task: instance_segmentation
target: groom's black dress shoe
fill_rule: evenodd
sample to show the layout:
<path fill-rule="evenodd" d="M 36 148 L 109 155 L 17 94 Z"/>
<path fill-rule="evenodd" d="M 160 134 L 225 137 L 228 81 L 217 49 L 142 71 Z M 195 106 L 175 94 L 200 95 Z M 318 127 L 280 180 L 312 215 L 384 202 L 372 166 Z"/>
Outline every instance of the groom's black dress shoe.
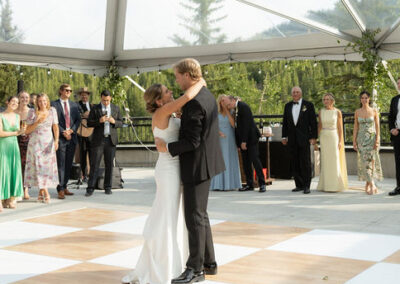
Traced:
<path fill-rule="evenodd" d="M 266 186 L 265 185 L 261 185 L 259 189 L 260 194 L 261 193 L 266 191 L 266 187 L 265 189 Z"/>
<path fill-rule="evenodd" d="M 398 195 L 400 194 L 400 187 L 396 187 L 394 190 L 389 192 L 389 196 L 393 196 Z"/>
<path fill-rule="evenodd" d="M 216 275 L 218 271 L 218 267 L 216 263 L 214 262 L 215 263 L 208 264 L 204 264 L 204 274 L 207 275 Z"/>
<path fill-rule="evenodd" d="M 200 282 L 205 280 L 205 276 L 204 271 L 195 272 L 194 270 L 190 268 L 186 268 L 186 269 L 180 276 L 176 278 L 171 280 L 171 284 L 191 284 L 196 282 Z"/>
<path fill-rule="evenodd" d="M 252 191 L 255 189 L 251 186 L 247 185 L 244 187 L 239 189 L 239 191 Z"/>
<path fill-rule="evenodd" d="M 305 188 L 304 190 L 304 194 L 309 194 L 310 192 L 310 188 Z"/>
<path fill-rule="evenodd" d="M 297 188 L 292 189 L 292 192 L 297 192 L 302 191 L 305 189 L 303 188 L 295 187 Z"/>

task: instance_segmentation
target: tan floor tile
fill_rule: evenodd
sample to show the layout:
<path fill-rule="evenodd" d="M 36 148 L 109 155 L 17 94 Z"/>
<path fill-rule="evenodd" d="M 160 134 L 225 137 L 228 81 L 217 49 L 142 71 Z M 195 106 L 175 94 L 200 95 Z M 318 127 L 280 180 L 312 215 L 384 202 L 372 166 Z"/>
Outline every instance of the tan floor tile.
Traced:
<path fill-rule="evenodd" d="M 85 208 L 82 209 L 66 212 L 40 217 L 29 219 L 23 221 L 31 222 L 63 226 L 67 226 L 79 228 L 88 228 L 122 220 L 138 216 L 141 216 L 145 214 L 125 211 L 120 211 L 99 209 L 93 208 Z"/>
<path fill-rule="evenodd" d="M 111 266 L 96 264 L 86 263 L 82 263 L 58 270 L 45 274 L 40 275 L 17 282 L 15 283 L 22 284 L 45 284 L 49 283 L 54 284 L 54 283 L 61 284 L 93 284 L 120 283 L 120 279 L 130 271 L 129 269 Z"/>
<path fill-rule="evenodd" d="M 213 239 L 215 243 L 244 246 L 250 247 L 265 248 L 309 231 L 309 229 L 290 227 L 273 226 L 254 224 L 234 222 L 223 222 L 212 227 Z"/>
<path fill-rule="evenodd" d="M 384 260 L 382 261 L 384 262 L 393 263 L 400 264 L 400 250 L 396 251 L 395 253 L 388 257 Z"/>
<path fill-rule="evenodd" d="M 50 238 L 43 239 L 31 242 L 4 248 L 4 249 L 22 252 L 51 256 L 83 261 L 92 259 L 119 251 L 138 246 L 143 245 L 143 239 L 141 236 L 119 233 L 91 230 L 83 230 L 74 232 Z"/>
<path fill-rule="evenodd" d="M 352 278 L 372 265 L 376 262 L 361 261 L 323 256 L 319 256 L 263 250 L 225 265 L 219 267 L 218 275 L 214 276 L 208 276 L 207 279 L 209 280 L 239 284 L 262 284 L 271 283 L 276 284 L 331 283 L 343 283 Z"/>

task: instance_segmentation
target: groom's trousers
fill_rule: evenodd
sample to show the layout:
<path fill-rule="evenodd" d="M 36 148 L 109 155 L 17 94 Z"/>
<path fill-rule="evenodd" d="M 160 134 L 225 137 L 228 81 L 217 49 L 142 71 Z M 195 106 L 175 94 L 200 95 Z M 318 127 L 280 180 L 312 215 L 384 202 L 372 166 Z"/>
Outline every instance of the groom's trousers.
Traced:
<path fill-rule="evenodd" d="M 215 263 L 215 256 L 212 235 L 207 210 L 208 198 L 209 194 L 210 180 L 206 180 L 198 184 L 190 183 L 185 183 L 183 193 L 186 225 L 188 230 L 189 242 L 189 257 L 186 264 L 187 268 L 190 268 L 199 271 L 203 270 L 203 265 L 204 263 L 208 264 Z"/>

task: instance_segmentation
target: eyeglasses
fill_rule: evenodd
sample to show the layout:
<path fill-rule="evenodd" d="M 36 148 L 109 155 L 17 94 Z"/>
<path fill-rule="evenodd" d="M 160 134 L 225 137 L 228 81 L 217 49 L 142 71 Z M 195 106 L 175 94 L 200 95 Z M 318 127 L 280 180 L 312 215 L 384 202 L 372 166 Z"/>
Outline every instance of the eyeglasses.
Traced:
<path fill-rule="evenodd" d="M 72 92 L 72 89 L 64 89 L 64 91 L 68 92 Z"/>

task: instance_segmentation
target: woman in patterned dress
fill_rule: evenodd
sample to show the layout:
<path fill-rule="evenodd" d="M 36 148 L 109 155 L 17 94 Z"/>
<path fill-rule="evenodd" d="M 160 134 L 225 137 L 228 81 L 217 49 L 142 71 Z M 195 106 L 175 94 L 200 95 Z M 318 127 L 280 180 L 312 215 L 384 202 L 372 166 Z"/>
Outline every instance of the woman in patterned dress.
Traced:
<path fill-rule="evenodd" d="M 25 186 L 31 187 L 35 186 L 40 188 L 39 192 L 38 201 L 48 203 L 50 202 L 50 196 L 48 192 L 48 187 L 55 187 L 58 183 L 58 176 L 56 155 L 56 151 L 58 148 L 58 141 L 59 137 L 57 112 L 50 104 L 49 97 L 45 94 L 39 94 L 37 97 L 36 109 L 31 109 L 28 114 L 27 123 L 28 127 L 26 133 L 30 134 L 30 138 L 28 146 L 25 174 Z"/>
<path fill-rule="evenodd" d="M 368 195 L 377 193 L 377 188 L 375 185 L 374 180 L 382 180 L 383 178 L 379 154 L 380 136 L 379 115 L 378 111 L 370 106 L 370 94 L 365 91 L 360 93 L 361 108 L 356 110 L 354 118 L 353 147 L 358 152 L 358 174 L 359 180 L 363 180 L 366 181 L 365 190 Z"/>
<path fill-rule="evenodd" d="M 28 106 L 30 99 L 30 98 L 29 94 L 25 91 L 21 91 L 18 95 L 19 100 L 19 104 L 18 108 L 15 112 L 20 115 L 20 120 L 22 125 L 25 125 L 28 114 L 28 113 L 30 109 Z M 24 180 L 24 176 L 26 161 L 26 157 L 29 140 L 30 135 L 21 135 L 17 137 L 20 151 L 22 174 L 23 181 Z M 23 199 L 26 200 L 30 199 L 29 192 L 29 188 L 28 187 L 24 187 L 24 195 Z"/>

